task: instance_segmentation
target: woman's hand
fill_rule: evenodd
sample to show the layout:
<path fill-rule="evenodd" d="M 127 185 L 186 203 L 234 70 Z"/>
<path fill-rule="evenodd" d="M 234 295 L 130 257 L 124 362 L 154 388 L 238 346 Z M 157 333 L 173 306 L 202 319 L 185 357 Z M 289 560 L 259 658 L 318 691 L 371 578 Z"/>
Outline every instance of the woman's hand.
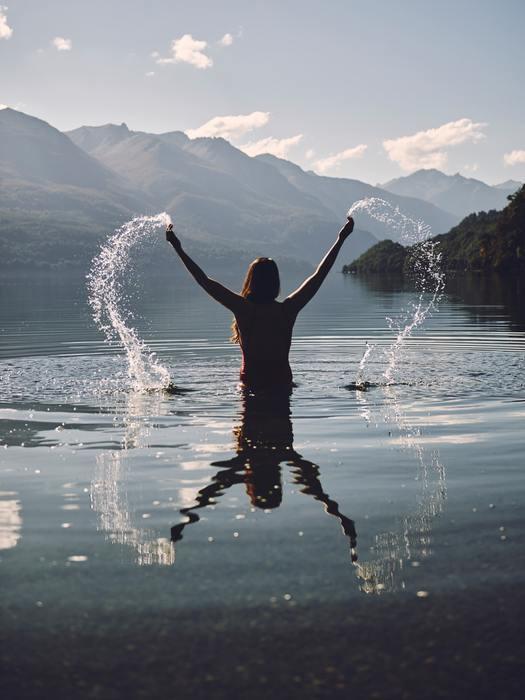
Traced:
<path fill-rule="evenodd" d="M 348 217 L 348 221 L 347 222 L 340 231 L 338 237 L 341 242 L 345 241 L 349 237 L 352 232 L 354 228 L 354 221 L 352 217 Z"/>
<path fill-rule="evenodd" d="M 166 229 L 166 240 L 176 249 L 181 247 L 181 244 L 175 233 L 173 229 L 173 224 L 169 224 Z"/>

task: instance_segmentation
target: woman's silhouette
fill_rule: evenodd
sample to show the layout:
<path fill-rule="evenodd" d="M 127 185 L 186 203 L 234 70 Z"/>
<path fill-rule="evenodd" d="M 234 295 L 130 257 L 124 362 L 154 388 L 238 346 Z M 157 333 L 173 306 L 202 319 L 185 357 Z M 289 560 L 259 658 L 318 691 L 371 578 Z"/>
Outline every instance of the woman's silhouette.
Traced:
<path fill-rule="evenodd" d="M 240 378 L 244 385 L 252 389 L 284 388 L 292 386 L 292 375 L 288 357 L 291 343 L 293 327 L 298 314 L 317 292 L 332 267 L 345 240 L 353 231 L 354 221 L 350 217 L 339 233 L 337 239 L 318 266 L 315 272 L 296 290 L 280 303 L 276 300 L 280 290 L 279 272 L 276 263 L 270 258 L 258 258 L 250 264 L 240 295 L 214 280 L 209 278 L 184 250 L 171 225 L 166 229 L 166 239 L 171 244 L 194 279 L 210 296 L 234 313 L 232 328 L 232 340 L 240 345 L 242 353 L 242 363 Z"/>
<path fill-rule="evenodd" d="M 213 462 L 212 466 L 221 467 L 209 484 L 198 492 L 195 505 L 179 510 L 188 520 L 171 528 L 171 539 L 173 543 L 180 541 L 186 526 L 199 520 L 198 510 L 215 503 L 218 498 L 231 486 L 244 483 L 252 506 L 264 509 L 278 508 L 282 500 L 281 464 L 291 467 L 294 483 L 300 486 L 302 493 L 309 495 L 323 504 L 326 512 L 339 520 L 343 532 L 348 538 L 352 562 L 357 561 L 356 546 L 356 533 L 354 521 L 341 513 L 338 504 L 324 492 L 319 478 L 320 471 L 317 465 L 303 458 L 293 447 L 293 432 L 290 411 L 290 391 L 252 392 L 245 388 L 242 393 L 242 406 L 241 423 L 234 428 L 236 455 L 230 460 Z"/>

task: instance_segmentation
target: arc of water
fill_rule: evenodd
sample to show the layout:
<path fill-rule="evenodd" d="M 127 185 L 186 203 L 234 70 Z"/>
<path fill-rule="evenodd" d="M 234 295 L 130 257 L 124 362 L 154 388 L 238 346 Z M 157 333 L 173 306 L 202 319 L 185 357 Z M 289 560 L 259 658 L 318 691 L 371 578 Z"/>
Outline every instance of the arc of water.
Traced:
<path fill-rule="evenodd" d="M 415 246 L 412 257 L 412 264 L 419 293 L 417 301 L 411 305 L 404 316 L 399 319 L 386 318 L 390 329 L 396 331 L 396 338 L 386 352 L 387 366 L 383 374 L 387 384 L 393 384 L 400 354 L 406 341 L 412 334 L 416 328 L 420 327 L 436 308 L 444 289 L 444 275 L 440 267 L 441 256 L 436 243 L 428 240 L 432 232 L 430 227 L 422 221 L 411 219 L 386 200 L 374 196 L 356 201 L 349 210 L 346 216 L 351 217 L 357 212 L 362 211 L 395 231 L 400 241 L 407 245 Z M 367 348 L 359 366 L 356 384 L 361 385 L 365 380 L 365 366 L 372 349 Z"/>
<path fill-rule="evenodd" d="M 166 388 L 170 381 L 169 372 L 158 360 L 138 334 L 135 328 L 128 325 L 131 314 L 124 306 L 124 283 L 125 273 L 130 263 L 132 250 L 161 226 L 166 226 L 172 221 L 167 213 L 162 213 L 155 216 L 142 216 L 134 218 L 115 231 L 102 247 L 98 255 L 93 259 L 87 279 L 90 306 L 96 323 L 105 336 L 107 343 L 118 342 L 126 353 L 128 374 L 132 390 L 141 391 Z"/>

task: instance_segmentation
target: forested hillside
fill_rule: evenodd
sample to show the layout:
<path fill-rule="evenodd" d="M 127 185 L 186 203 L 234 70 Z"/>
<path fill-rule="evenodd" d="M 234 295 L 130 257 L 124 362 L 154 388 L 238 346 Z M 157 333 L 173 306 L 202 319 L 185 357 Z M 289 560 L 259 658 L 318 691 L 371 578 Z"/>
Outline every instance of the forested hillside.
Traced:
<path fill-rule="evenodd" d="M 439 235 L 431 239 L 439 245 L 443 269 L 456 271 L 503 272 L 513 275 L 523 274 L 525 270 L 525 185 L 516 193 L 508 197 L 509 203 L 502 211 L 481 212 L 467 216 L 447 234 Z M 343 272 L 406 273 L 410 268 L 410 260 L 413 247 L 404 248 L 398 244 L 388 240 L 378 243 L 353 262 L 344 266 Z"/>

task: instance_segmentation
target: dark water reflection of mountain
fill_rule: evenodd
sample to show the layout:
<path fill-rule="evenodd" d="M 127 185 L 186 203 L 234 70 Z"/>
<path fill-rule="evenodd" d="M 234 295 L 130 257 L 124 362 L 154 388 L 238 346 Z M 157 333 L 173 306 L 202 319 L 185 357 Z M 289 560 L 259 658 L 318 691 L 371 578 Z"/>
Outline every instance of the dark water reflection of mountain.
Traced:
<path fill-rule="evenodd" d="M 525 331 L 525 279 L 494 273 L 483 275 L 475 273 L 462 273 L 451 272 L 446 275 L 445 293 L 449 302 L 467 312 L 479 324 L 493 323 L 495 317 L 501 315 L 512 331 Z M 401 275 L 389 275 L 372 274 L 351 276 L 371 293 L 410 292 L 415 291 L 415 282 L 409 278 Z M 487 313 L 491 306 L 495 313 Z"/>

